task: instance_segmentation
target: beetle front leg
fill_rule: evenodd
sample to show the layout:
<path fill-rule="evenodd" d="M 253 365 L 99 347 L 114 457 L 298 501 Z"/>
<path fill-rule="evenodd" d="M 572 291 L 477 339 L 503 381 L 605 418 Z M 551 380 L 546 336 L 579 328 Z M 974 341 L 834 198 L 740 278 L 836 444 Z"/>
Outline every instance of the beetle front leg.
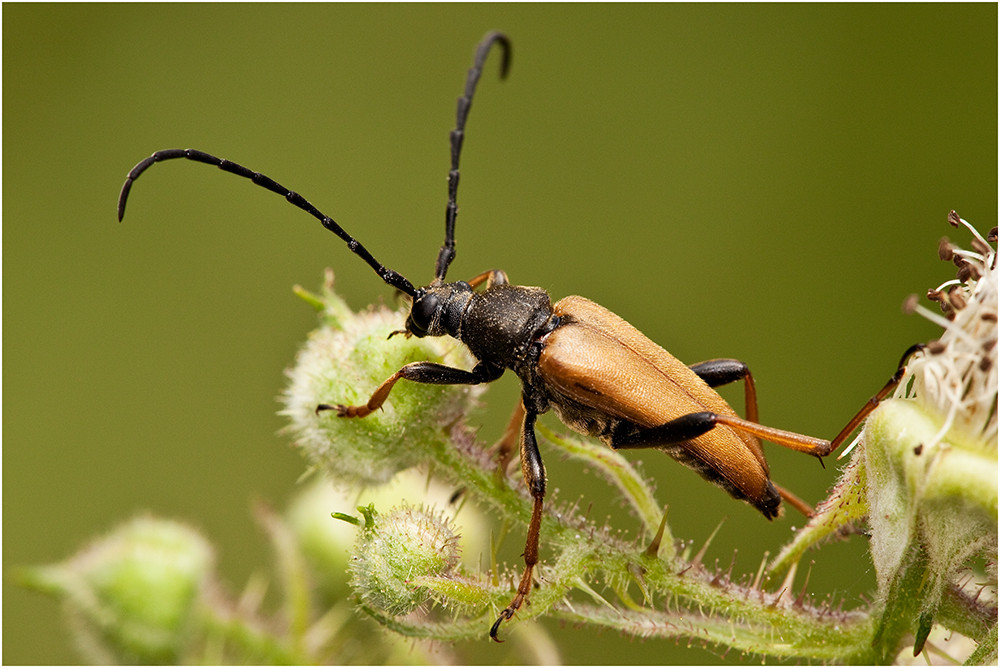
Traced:
<path fill-rule="evenodd" d="M 499 628 L 503 621 L 509 620 L 525 601 L 531 590 L 533 569 L 538 560 L 538 553 L 543 504 L 545 492 L 545 470 L 538 447 L 534 429 L 537 413 L 531 401 L 522 400 L 522 406 L 525 406 L 520 451 L 523 477 L 533 500 L 531 518 L 529 523 L 524 554 L 525 567 L 514 598 L 502 612 L 490 630 L 490 636 L 494 641 L 501 642 L 497 636 Z"/>
<path fill-rule="evenodd" d="M 505 285 L 509 282 L 506 273 L 501 270 L 493 269 L 484 272 L 469 280 L 468 282 L 471 287 L 475 288 L 480 284 L 485 282 L 485 288 L 488 289 L 495 285 Z"/>
<path fill-rule="evenodd" d="M 325 404 L 319 404 L 316 408 L 316 412 L 334 409 L 339 417 L 365 417 L 382 407 L 396 382 L 401 379 L 430 384 L 459 385 L 472 385 L 490 382 L 499 378 L 503 374 L 504 368 L 480 363 L 470 371 L 455 368 L 432 362 L 415 362 L 404 366 L 391 376 L 378 387 L 366 404 L 352 406 Z"/>

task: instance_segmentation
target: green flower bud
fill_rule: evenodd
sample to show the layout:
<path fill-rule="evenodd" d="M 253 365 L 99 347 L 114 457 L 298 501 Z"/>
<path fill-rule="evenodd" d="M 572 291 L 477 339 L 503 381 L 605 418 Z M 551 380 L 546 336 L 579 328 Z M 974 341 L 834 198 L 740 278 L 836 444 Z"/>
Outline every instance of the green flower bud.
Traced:
<path fill-rule="evenodd" d="M 348 589 L 347 573 L 359 530 L 348 523 L 331 518 L 331 512 L 347 509 L 359 504 L 373 504 L 377 507 L 392 507 L 406 501 L 442 508 L 448 507 L 456 487 L 429 478 L 417 468 L 397 474 L 389 484 L 355 493 L 347 494 L 337 488 L 324 476 L 318 476 L 302 488 L 292 501 L 286 514 L 288 525 L 295 536 L 303 554 L 323 592 L 331 602 L 345 598 Z M 466 554 L 472 555 L 467 566 L 476 567 L 478 555 L 489 550 L 489 522 L 472 503 L 462 507 L 462 540 Z"/>
<path fill-rule="evenodd" d="M 888 588 L 910 549 L 918 545 L 927 555 L 929 573 L 940 583 L 946 582 L 966 560 L 981 553 L 988 558 L 997 552 L 997 457 L 995 448 L 992 453 L 965 449 L 938 437 L 942 425 L 915 400 L 895 399 L 883 403 L 870 417 L 865 432 L 865 465 L 870 479 L 874 481 L 868 488 L 872 535 L 871 548 L 881 590 Z"/>
<path fill-rule="evenodd" d="M 452 572 L 459 560 L 458 537 L 450 523 L 442 514 L 427 510 L 403 505 L 384 515 L 376 514 L 373 509 L 366 513 L 367 522 L 359 535 L 351 568 L 351 583 L 363 604 L 393 616 L 404 615 L 414 610 L 428 599 L 428 591 L 410 582 L 414 576 L 443 575 Z"/>
<path fill-rule="evenodd" d="M 469 369 L 476 363 L 463 345 L 445 337 L 409 338 L 402 334 L 389 337 L 405 323 L 406 313 L 379 307 L 354 316 L 341 299 L 327 289 L 323 297 L 311 297 L 310 301 L 325 303 L 323 325 L 311 335 L 297 356 L 283 400 L 295 443 L 312 463 L 338 481 L 360 485 L 385 483 L 397 472 L 421 462 L 427 455 L 418 445 L 431 439 L 446 440 L 445 429 L 467 411 L 481 389 L 463 386 L 441 386 L 399 381 L 381 410 L 363 418 L 340 418 L 331 410 L 315 412 L 318 404 L 360 405 L 366 403 L 374 390 L 401 367 L 411 362 L 428 361 Z"/>
<path fill-rule="evenodd" d="M 180 662 L 194 625 L 199 600 L 209 583 L 214 561 L 211 547 L 203 537 L 187 526 L 171 521 L 140 517 L 123 525 L 63 563 L 32 569 L 28 574 L 29 583 L 63 600 L 78 644 L 91 661 L 98 663 L 163 664 Z"/>

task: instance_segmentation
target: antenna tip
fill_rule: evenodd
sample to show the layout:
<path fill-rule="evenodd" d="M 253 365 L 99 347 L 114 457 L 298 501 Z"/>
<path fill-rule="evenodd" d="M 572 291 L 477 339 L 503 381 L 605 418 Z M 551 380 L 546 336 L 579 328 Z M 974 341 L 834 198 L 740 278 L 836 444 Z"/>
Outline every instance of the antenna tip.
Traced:
<path fill-rule="evenodd" d="M 500 79 L 502 80 L 506 78 L 510 68 L 512 52 L 511 42 L 507 35 L 500 31 L 490 31 L 484 38 L 481 43 L 480 48 L 486 51 L 495 43 L 499 43 L 502 50 L 500 70 Z"/>
<path fill-rule="evenodd" d="M 117 210 L 118 221 L 120 222 L 124 219 L 125 207 L 129 192 L 134 179 L 128 177 L 123 185 L 118 199 Z"/>

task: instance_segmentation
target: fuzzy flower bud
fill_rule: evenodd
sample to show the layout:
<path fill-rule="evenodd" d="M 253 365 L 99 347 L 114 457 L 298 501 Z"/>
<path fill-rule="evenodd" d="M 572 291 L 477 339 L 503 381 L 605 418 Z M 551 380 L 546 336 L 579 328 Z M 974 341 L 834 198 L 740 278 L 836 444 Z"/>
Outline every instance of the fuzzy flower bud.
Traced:
<path fill-rule="evenodd" d="M 874 484 L 869 486 L 868 499 L 872 510 L 869 520 L 872 531 L 871 551 L 881 590 L 894 585 L 894 575 L 914 545 L 919 545 L 927 555 L 935 586 L 941 586 L 969 558 L 981 552 L 995 555 L 997 543 L 997 457 L 964 449 L 937 436 L 941 426 L 915 401 L 894 399 L 884 403 L 870 418 L 865 431 L 865 466 Z"/>
<path fill-rule="evenodd" d="M 390 337 L 405 323 L 406 312 L 395 312 L 381 306 L 356 315 L 332 291 L 332 274 L 328 274 L 323 296 L 305 295 L 306 299 L 323 310 L 322 326 L 311 334 L 288 374 L 290 382 L 282 398 L 296 444 L 313 464 L 341 483 L 364 485 L 385 483 L 397 472 L 417 464 L 427 456 L 418 445 L 431 439 L 446 440 L 445 428 L 466 412 L 480 390 L 473 387 L 451 387 L 399 381 L 381 410 L 363 418 L 339 418 L 333 410 L 315 411 L 319 404 L 364 405 L 377 387 L 408 362 L 429 361 L 469 369 L 476 363 L 463 345 L 447 337 L 410 338 L 401 333 Z"/>
<path fill-rule="evenodd" d="M 417 468 L 397 474 L 388 484 L 359 492 L 344 492 L 323 476 L 318 476 L 298 491 L 286 514 L 288 525 L 293 533 L 323 592 L 331 602 L 344 598 L 347 593 L 346 573 L 350 564 L 350 555 L 354 552 L 358 529 L 345 522 L 331 518 L 331 512 L 349 508 L 361 504 L 373 504 L 377 507 L 391 507 L 409 501 L 442 508 L 448 507 L 455 492 L 455 487 L 431 478 Z M 489 549 L 488 523 L 473 503 L 462 507 L 463 524 L 462 533 L 463 553 L 474 555 L 465 565 L 476 567 L 475 557 Z"/>
<path fill-rule="evenodd" d="M 449 521 L 442 515 L 434 511 L 403 505 L 384 515 L 377 514 L 372 506 L 362 510 L 366 517 L 365 525 L 359 535 L 351 567 L 351 583 L 363 604 L 390 615 L 397 616 L 412 612 L 429 598 L 428 591 L 410 582 L 414 576 L 442 575 L 450 573 L 459 561 L 458 537 Z"/>
<path fill-rule="evenodd" d="M 126 523 L 61 564 L 31 569 L 27 574 L 28 583 L 61 599 L 69 615 L 76 642 L 87 657 L 95 663 L 164 664 L 181 662 L 195 622 L 198 601 L 206 590 L 214 562 L 211 546 L 194 530 L 177 522 L 141 517 Z"/>

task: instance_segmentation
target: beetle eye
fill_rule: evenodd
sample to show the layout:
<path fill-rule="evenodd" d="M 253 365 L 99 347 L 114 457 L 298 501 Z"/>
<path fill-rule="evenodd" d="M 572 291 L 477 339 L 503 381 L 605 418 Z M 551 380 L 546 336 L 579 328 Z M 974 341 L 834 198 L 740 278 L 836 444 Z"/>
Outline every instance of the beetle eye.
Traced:
<path fill-rule="evenodd" d="M 428 294 L 414 302 L 409 318 L 409 324 L 414 334 L 418 336 L 426 334 L 430 328 L 433 319 L 439 308 L 439 300 L 436 294 Z"/>

